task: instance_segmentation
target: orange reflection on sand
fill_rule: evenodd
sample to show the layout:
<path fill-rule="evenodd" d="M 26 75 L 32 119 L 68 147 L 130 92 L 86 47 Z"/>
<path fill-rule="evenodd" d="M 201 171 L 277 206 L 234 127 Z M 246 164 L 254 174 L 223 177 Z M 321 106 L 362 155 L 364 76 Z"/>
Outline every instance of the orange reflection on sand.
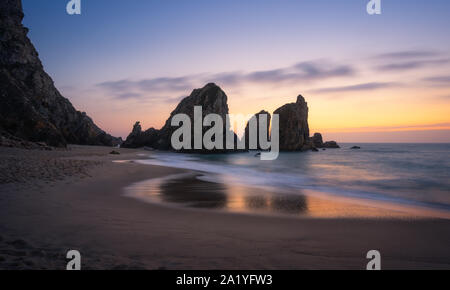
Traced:
<path fill-rule="evenodd" d="M 321 218 L 419 218 L 423 217 L 444 218 L 450 218 L 450 214 L 435 210 L 362 199 L 350 198 L 332 195 L 317 191 L 305 190 L 287 193 L 271 188 L 263 188 L 244 186 L 232 182 L 224 183 L 210 182 L 198 178 L 202 174 L 192 173 L 165 178 L 148 180 L 134 184 L 126 189 L 127 195 L 147 202 L 178 206 L 190 208 L 216 210 L 237 213 Z"/>

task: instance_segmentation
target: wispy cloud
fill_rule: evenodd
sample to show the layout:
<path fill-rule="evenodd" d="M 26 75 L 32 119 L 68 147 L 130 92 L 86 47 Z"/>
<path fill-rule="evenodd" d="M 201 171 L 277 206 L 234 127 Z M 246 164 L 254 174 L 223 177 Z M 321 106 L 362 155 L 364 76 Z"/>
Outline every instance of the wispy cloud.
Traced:
<path fill-rule="evenodd" d="M 332 87 L 316 89 L 309 91 L 312 93 L 328 93 L 345 92 L 366 91 L 371 90 L 375 90 L 389 88 L 400 86 L 401 84 L 393 82 L 371 82 L 369 83 L 365 83 L 353 85 L 346 86 Z"/>
<path fill-rule="evenodd" d="M 443 76 L 436 76 L 423 78 L 423 81 L 434 83 L 441 83 L 450 85 L 450 75 L 447 75 Z"/>
<path fill-rule="evenodd" d="M 401 51 L 397 51 L 384 53 L 372 56 L 371 59 L 376 61 L 374 69 L 381 72 L 400 72 L 423 68 L 428 67 L 439 66 L 450 63 L 450 59 L 441 52 L 432 50 L 405 50 Z"/>
<path fill-rule="evenodd" d="M 294 83 L 324 80 L 337 77 L 347 77 L 356 75 L 356 70 L 353 66 L 346 64 L 338 64 L 325 60 L 320 60 L 316 61 L 309 61 L 297 63 L 291 66 L 278 68 L 270 70 L 264 70 L 249 72 L 229 72 L 210 74 L 204 74 L 190 75 L 178 77 L 160 77 L 140 80 L 136 81 L 125 79 L 123 80 L 103 82 L 96 85 L 96 87 L 105 90 L 107 94 L 111 95 L 115 98 L 121 100 L 150 98 L 156 100 L 162 100 L 158 97 L 153 97 L 153 95 L 170 94 L 185 94 L 195 87 L 200 86 L 209 82 L 215 82 L 222 85 L 239 86 L 249 83 L 266 84 Z M 174 102 L 180 98 L 172 98 L 169 100 Z"/>
<path fill-rule="evenodd" d="M 167 103 L 178 102 L 182 97 L 167 97 L 161 96 L 165 92 L 168 94 L 179 92 L 185 92 L 192 87 L 191 79 L 187 77 L 181 77 L 171 78 L 165 77 L 163 78 L 146 79 L 137 81 L 128 80 L 124 80 L 104 82 L 97 84 L 96 87 L 104 90 L 107 95 L 110 95 L 114 98 L 120 100 L 127 100 L 132 99 L 160 101 Z"/>
<path fill-rule="evenodd" d="M 356 74 L 356 69 L 352 66 L 347 64 L 339 65 L 326 61 L 310 61 L 298 63 L 290 67 L 281 68 L 270 70 L 256 71 L 241 75 L 239 79 L 242 81 L 264 83 L 292 82 L 296 82 L 316 80 L 321 80 L 336 77 L 341 77 L 352 76 Z M 234 79 L 236 79 L 235 75 Z"/>
<path fill-rule="evenodd" d="M 410 70 L 414 69 L 418 69 L 426 67 L 435 66 L 439 66 L 450 63 L 450 59 L 436 59 L 434 60 L 420 60 L 412 61 L 400 62 L 384 64 L 376 67 L 376 70 L 384 72 L 394 71 L 395 72 Z"/>
<path fill-rule="evenodd" d="M 437 51 L 427 50 L 405 50 L 403 51 L 398 51 L 379 54 L 372 57 L 372 58 L 377 59 L 414 59 L 428 57 L 436 57 L 441 55 L 441 53 Z"/>

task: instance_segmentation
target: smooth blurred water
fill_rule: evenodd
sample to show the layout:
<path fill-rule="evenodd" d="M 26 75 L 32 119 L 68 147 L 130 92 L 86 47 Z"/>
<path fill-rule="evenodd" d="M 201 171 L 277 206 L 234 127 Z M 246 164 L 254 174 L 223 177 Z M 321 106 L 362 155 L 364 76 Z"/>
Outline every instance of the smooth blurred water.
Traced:
<path fill-rule="evenodd" d="M 450 211 L 450 144 L 341 144 L 343 149 L 328 149 L 324 151 L 314 152 L 281 153 L 278 159 L 274 161 L 261 161 L 258 157 L 254 157 L 256 152 L 214 155 L 194 155 L 156 152 L 151 154 L 151 159 L 140 161 L 144 163 L 197 170 L 207 173 L 197 178 L 210 182 L 258 187 L 262 189 L 273 189 L 294 194 L 305 189 L 315 190 L 334 195 L 412 205 L 416 205 Z M 361 150 L 350 150 L 353 145 L 361 146 Z"/>

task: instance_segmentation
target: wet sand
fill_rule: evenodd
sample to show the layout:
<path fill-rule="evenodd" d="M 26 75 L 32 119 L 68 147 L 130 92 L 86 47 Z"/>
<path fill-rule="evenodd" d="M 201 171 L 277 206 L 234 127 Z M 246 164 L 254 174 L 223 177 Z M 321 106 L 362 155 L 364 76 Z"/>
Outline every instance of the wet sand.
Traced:
<path fill-rule="evenodd" d="M 143 158 L 138 154 L 150 152 L 120 149 L 121 155 L 108 155 L 112 148 L 75 146 L 69 151 L 31 151 L 16 149 L 0 148 L 1 167 L 0 186 L 0 269 L 65 269 L 67 250 L 74 249 L 81 251 L 83 269 L 365 269 L 367 252 L 373 249 L 380 250 L 382 257 L 382 269 L 450 269 L 450 221 L 445 219 L 371 218 L 320 218 L 227 213 L 220 211 L 163 206 L 124 196 L 124 189 L 134 183 L 175 174 L 190 173 L 184 170 L 163 167 L 143 165 L 132 162 L 117 163 L 113 160 Z"/>

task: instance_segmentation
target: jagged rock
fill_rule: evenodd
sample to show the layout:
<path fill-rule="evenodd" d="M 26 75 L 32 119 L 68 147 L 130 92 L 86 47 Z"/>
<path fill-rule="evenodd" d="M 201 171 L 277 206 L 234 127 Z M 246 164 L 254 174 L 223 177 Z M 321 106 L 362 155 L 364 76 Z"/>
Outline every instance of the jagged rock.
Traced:
<path fill-rule="evenodd" d="M 340 148 L 340 147 L 337 143 L 336 141 L 328 141 L 323 144 L 323 148 Z"/>
<path fill-rule="evenodd" d="M 163 127 L 159 130 L 151 128 L 143 133 L 139 121 L 135 124 L 132 131 L 122 146 L 131 148 L 144 147 L 149 147 L 161 150 L 173 150 L 171 143 L 171 138 L 174 131 L 179 128 L 171 126 L 171 120 L 177 114 L 186 114 L 191 120 L 191 134 L 194 135 L 194 106 L 202 106 L 202 118 L 211 113 L 220 115 L 224 121 L 224 126 L 223 143 L 225 147 L 226 132 L 231 130 L 226 123 L 228 113 L 227 96 L 217 85 L 211 83 L 200 89 L 196 89 L 187 97 L 182 100 L 171 114 Z M 279 115 L 279 147 L 281 151 L 303 151 L 312 150 L 318 152 L 317 148 L 340 148 L 335 141 L 323 142 L 321 133 L 316 133 L 313 137 L 309 138 L 308 111 L 308 107 L 304 98 L 299 94 L 296 103 L 286 104 L 278 109 L 273 113 Z M 191 149 L 182 152 L 211 153 L 217 153 L 230 151 L 225 149 L 221 150 Z M 256 115 L 258 122 L 261 115 L 266 113 L 268 116 L 267 131 L 269 131 L 271 117 L 270 113 L 263 110 Z M 245 129 L 245 148 L 249 149 L 249 122 Z M 236 149 L 238 138 L 233 132 L 235 149 L 231 151 L 242 151 Z M 210 128 L 202 126 L 203 134 Z M 191 148 L 194 148 L 194 138 L 192 138 Z M 258 150 L 262 149 L 259 143 L 258 135 Z M 259 135 L 259 125 L 256 133 Z"/>
<path fill-rule="evenodd" d="M 321 134 L 319 133 L 315 133 L 312 138 L 311 137 L 313 143 L 315 147 L 320 148 L 324 147 L 323 146 L 323 139 Z"/>
<path fill-rule="evenodd" d="M 270 141 L 270 138 L 267 137 L 270 136 L 270 125 L 271 117 L 270 113 L 264 110 L 263 110 L 256 114 L 255 113 L 256 121 L 256 126 L 257 130 L 255 131 L 257 132 L 256 137 L 256 148 L 251 149 L 249 145 L 250 144 L 249 140 L 250 136 L 249 132 L 250 126 L 249 128 L 250 124 L 248 121 L 245 128 L 245 147 L 246 149 L 255 150 L 262 150 L 259 139 L 260 132 L 259 128 L 260 116 L 263 115 L 267 115 L 267 126 L 266 130 L 267 134 L 266 136 L 262 136 L 267 140 Z"/>
<path fill-rule="evenodd" d="M 299 95 L 296 103 L 287 104 L 277 109 L 274 113 L 279 115 L 279 138 L 280 150 L 285 151 L 300 151 L 304 149 L 305 142 L 309 140 L 308 110 L 308 106 L 303 96 Z"/>
<path fill-rule="evenodd" d="M 178 114 L 186 114 L 191 120 L 191 134 L 194 135 L 194 106 L 202 106 L 202 118 L 209 114 L 217 114 L 221 116 L 224 123 L 223 140 L 224 149 L 226 145 L 226 132 L 230 130 L 226 123 L 229 111 L 227 101 L 227 96 L 215 83 L 210 83 L 200 89 L 196 89 L 192 91 L 191 95 L 183 99 L 171 113 L 164 126 L 159 130 L 151 128 L 143 133 L 139 121 L 134 125 L 133 130 L 122 145 L 122 147 L 134 148 L 143 147 L 152 148 L 160 150 L 173 150 L 171 143 L 171 138 L 174 131 L 178 128 L 171 125 L 171 121 L 174 116 Z M 226 152 L 226 149 L 220 150 L 202 150 L 189 149 L 182 152 L 209 153 Z M 209 128 L 202 125 L 202 129 L 203 135 Z M 234 142 L 236 148 L 237 137 L 234 133 Z M 194 148 L 194 138 L 192 137 L 192 144 L 191 148 Z"/>
<path fill-rule="evenodd" d="M 69 143 L 75 144 L 98 145 L 116 145 L 122 141 L 118 138 L 112 137 L 96 126 L 92 120 L 84 113 L 77 111 L 67 99 L 62 96 L 55 87 L 53 81 L 44 70 L 36 50 L 27 36 L 28 30 L 22 25 L 23 13 L 21 0 L 1 0 L 0 5 L 0 128 L 11 135 L 26 141 L 35 142 L 44 142 L 52 146 L 61 147 L 65 146 Z"/>
<path fill-rule="evenodd" d="M 309 137 L 304 143 L 300 151 L 308 151 L 310 150 L 315 151 L 317 150 L 316 145 L 315 147 L 311 139 Z"/>
<path fill-rule="evenodd" d="M 335 141 L 331 141 L 323 142 L 323 139 L 321 134 L 319 133 L 315 133 L 311 139 L 313 143 L 316 148 L 340 148 L 340 147 Z"/>
<path fill-rule="evenodd" d="M 136 122 L 131 133 L 129 135 L 125 141 L 121 146 L 121 147 L 126 148 L 138 148 L 147 146 L 148 147 L 153 147 L 154 143 L 158 141 L 158 130 L 151 128 L 143 132 L 141 127 L 140 122 Z"/>
<path fill-rule="evenodd" d="M 221 116 L 224 124 L 223 136 L 224 140 L 223 139 L 224 149 L 226 143 L 225 139 L 227 134 L 225 133 L 231 129 L 226 126 L 229 110 L 227 102 L 227 96 L 220 87 L 213 83 L 210 83 L 200 89 L 196 89 L 192 91 L 191 95 L 182 100 L 171 114 L 164 126 L 159 132 L 158 140 L 153 147 L 160 150 L 172 150 L 171 139 L 172 133 L 178 128 L 171 126 L 171 121 L 174 115 L 179 114 L 186 114 L 191 120 L 192 135 L 190 136 L 194 136 L 194 106 L 202 106 L 202 118 L 209 114 L 217 114 Z M 215 153 L 228 151 L 226 150 L 196 150 L 186 150 L 190 152 Z M 204 126 L 203 125 L 202 137 L 209 128 Z M 192 137 L 192 147 L 190 148 L 194 148 L 194 138 Z M 234 135 L 235 143 L 237 139 L 237 135 Z"/>

